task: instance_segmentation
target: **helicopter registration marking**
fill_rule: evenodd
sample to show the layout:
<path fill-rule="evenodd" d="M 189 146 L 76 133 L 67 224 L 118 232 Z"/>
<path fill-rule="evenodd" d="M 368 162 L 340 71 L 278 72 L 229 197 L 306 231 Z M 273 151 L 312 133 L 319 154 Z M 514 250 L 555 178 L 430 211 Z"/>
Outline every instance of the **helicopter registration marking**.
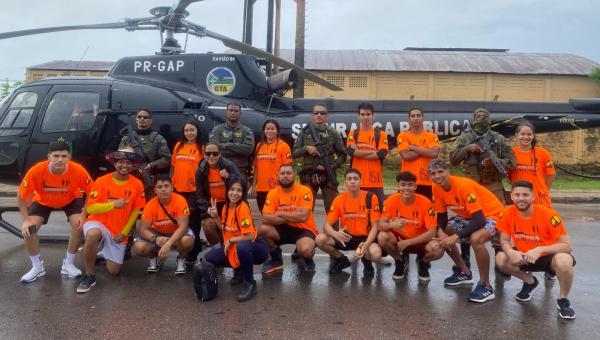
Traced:
<path fill-rule="evenodd" d="M 174 60 L 166 61 L 162 60 L 153 64 L 151 61 L 134 61 L 134 73 L 141 72 L 151 72 L 155 71 L 164 72 L 178 72 L 186 63 L 182 60 Z"/>

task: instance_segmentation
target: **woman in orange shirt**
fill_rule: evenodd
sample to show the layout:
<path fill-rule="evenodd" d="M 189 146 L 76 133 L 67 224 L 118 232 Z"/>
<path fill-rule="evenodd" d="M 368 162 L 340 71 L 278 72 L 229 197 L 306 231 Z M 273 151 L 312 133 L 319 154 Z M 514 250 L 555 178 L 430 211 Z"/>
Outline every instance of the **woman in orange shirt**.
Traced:
<path fill-rule="evenodd" d="M 201 218 L 196 208 L 195 199 L 196 185 L 195 174 L 199 164 L 204 158 L 204 147 L 201 143 L 200 134 L 200 124 L 196 121 L 187 121 L 182 128 L 182 136 L 175 146 L 172 154 L 171 163 L 173 170 L 172 182 L 176 192 L 184 197 L 188 202 L 190 210 L 189 226 L 195 236 L 194 247 L 187 258 L 187 262 L 195 262 L 198 254 L 201 250 L 201 243 L 199 235 L 201 227 Z"/>
<path fill-rule="evenodd" d="M 256 147 L 253 168 L 254 174 L 251 192 L 251 197 L 256 197 L 259 209 L 262 212 L 268 192 L 277 186 L 279 167 L 283 164 L 292 164 L 291 150 L 288 144 L 279 139 L 280 131 L 280 127 L 277 121 L 270 119 L 265 121 L 262 128 L 263 134 L 261 140 Z"/>
<path fill-rule="evenodd" d="M 516 159 L 516 166 L 510 172 L 510 179 L 513 184 L 518 180 L 525 180 L 531 182 L 534 187 L 534 203 L 544 205 L 550 207 L 551 205 L 550 187 L 555 177 L 555 168 L 550 154 L 546 149 L 536 146 L 535 129 L 531 123 L 526 122 L 517 126 L 516 131 L 516 138 L 519 145 L 512 148 Z"/>
<path fill-rule="evenodd" d="M 242 302 L 251 299 L 256 293 L 256 283 L 253 277 L 253 266 L 264 263 L 268 256 L 268 247 L 265 241 L 258 235 L 258 231 L 254 225 L 252 215 L 246 198 L 248 189 L 246 179 L 237 178 L 227 186 L 227 198 L 220 217 L 217 211 L 217 201 L 211 197 L 211 206 L 208 210 L 208 214 L 214 219 L 222 231 L 223 237 L 222 247 L 215 246 L 204 256 L 204 260 L 211 263 L 216 267 L 223 267 L 228 266 L 234 268 L 235 274 L 230 283 L 237 284 L 243 281 L 244 286 L 238 297 L 238 301 Z"/>

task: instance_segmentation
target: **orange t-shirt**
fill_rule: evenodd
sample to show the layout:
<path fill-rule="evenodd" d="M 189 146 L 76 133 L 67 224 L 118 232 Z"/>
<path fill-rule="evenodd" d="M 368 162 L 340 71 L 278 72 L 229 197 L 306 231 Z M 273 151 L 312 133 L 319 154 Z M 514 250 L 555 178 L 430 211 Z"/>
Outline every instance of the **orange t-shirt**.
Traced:
<path fill-rule="evenodd" d="M 503 205 L 496 196 L 483 186 L 468 178 L 462 177 L 450 176 L 451 187 L 449 191 L 445 191 L 442 187 L 434 184 L 432 187 L 434 206 L 434 210 L 438 213 L 446 213 L 448 208 L 458 215 L 469 220 L 474 212 L 481 210 L 486 218 L 491 218 L 497 221 L 500 214 L 504 209 Z"/>
<path fill-rule="evenodd" d="M 148 202 L 144 208 L 142 216 L 142 220 L 146 220 L 151 222 L 151 228 L 162 234 L 173 234 L 179 226 L 171 220 L 160 206 L 158 201 L 158 197 L 154 197 Z M 190 214 L 186 199 L 177 193 L 173 193 L 171 199 L 170 203 L 164 206 L 164 207 L 176 221 L 181 216 L 189 216 Z"/>
<path fill-rule="evenodd" d="M 219 202 L 222 202 L 226 200 L 226 186 L 224 181 L 220 175 L 220 170 L 217 168 L 214 169 L 209 167 L 208 181 L 209 187 L 210 196 L 215 199 Z"/>
<path fill-rule="evenodd" d="M 120 199 L 124 199 L 128 201 L 123 208 L 116 208 L 111 211 L 103 213 L 89 215 L 86 221 L 97 221 L 101 223 L 110 231 L 113 236 L 122 231 L 126 224 L 133 210 L 142 209 L 146 203 L 144 195 L 144 188 L 142 182 L 138 179 L 131 175 L 125 183 L 121 185 L 115 183 L 112 177 L 113 173 L 109 173 L 99 178 L 94 182 L 86 203 L 86 207 L 96 203 L 108 203 Z"/>
<path fill-rule="evenodd" d="M 400 133 L 397 137 L 398 153 L 409 150 L 410 145 L 421 147 L 431 148 L 440 147 L 439 139 L 436 134 L 428 131 L 423 131 L 419 134 L 414 134 L 410 130 Z M 417 185 L 432 185 L 429 175 L 428 166 L 432 159 L 422 156 L 418 158 L 410 161 L 402 160 L 401 165 L 401 171 L 407 171 L 413 173 L 417 178 Z"/>
<path fill-rule="evenodd" d="M 62 175 L 54 175 L 50 172 L 49 167 L 50 162 L 47 160 L 36 164 L 27 172 L 20 185 L 18 191 L 19 198 L 26 200 L 33 194 L 33 201 L 45 206 L 53 208 L 60 208 L 67 205 L 76 198 L 82 198 L 82 192 L 89 193 L 93 182 L 91 177 L 84 167 L 79 164 L 72 161 L 68 161 L 67 170 Z"/>
<path fill-rule="evenodd" d="M 375 195 L 372 196 L 371 209 L 368 209 L 366 200 L 367 192 L 361 190 L 358 198 L 351 198 L 347 191 L 339 195 L 334 199 L 327 217 L 327 221 L 332 225 L 339 220 L 339 224 L 340 228 L 347 227 L 346 232 L 355 237 L 364 237 L 368 235 L 370 229 L 368 216 L 371 221 L 379 221 L 380 215 L 378 197 Z"/>
<path fill-rule="evenodd" d="M 408 205 L 403 204 L 401 200 L 403 194 L 397 193 L 388 197 L 385 201 L 382 213 L 382 217 L 389 217 L 392 221 L 401 218 L 404 222 L 404 227 L 392 229 L 391 232 L 403 239 L 411 239 L 421 235 L 430 229 L 437 228 L 437 222 L 433 208 L 432 202 L 426 197 L 415 193 L 415 200 L 412 204 Z"/>
<path fill-rule="evenodd" d="M 550 207 L 551 203 L 550 191 L 546 185 L 545 178 L 555 173 L 555 168 L 550 154 L 546 149 L 539 147 L 535 147 L 533 151 L 523 151 L 517 146 L 512 149 L 516 159 L 516 164 L 515 168 L 509 170 L 512 184 L 518 180 L 527 180 L 533 184 L 535 198 L 533 203 L 542 204 Z"/>
<path fill-rule="evenodd" d="M 309 230 L 316 235 L 318 233 L 312 209 L 313 207 L 313 195 L 311 189 L 301 184 L 295 183 L 289 192 L 284 192 L 280 186 L 278 186 L 267 194 L 263 211 L 263 214 L 272 214 L 278 211 L 282 211 L 293 212 L 300 208 L 306 208 L 310 211 L 307 220 L 303 222 L 287 222 L 290 226 Z"/>
<path fill-rule="evenodd" d="M 196 191 L 195 174 L 199 163 L 204 157 L 204 149 L 203 145 L 199 151 L 197 144 L 184 144 L 179 148 L 181 142 L 178 142 L 174 149 L 171 164 L 173 168 L 173 175 L 172 179 L 174 188 L 179 192 L 192 192 Z"/>
<path fill-rule="evenodd" d="M 361 175 L 361 188 L 383 188 L 383 179 L 382 166 L 379 159 L 366 159 L 355 157 L 352 158 L 352 167 L 360 171 Z M 372 151 L 389 150 L 387 135 L 385 131 L 381 130 L 379 138 L 379 145 L 377 146 L 375 142 L 375 129 L 373 128 L 367 132 L 362 128 L 359 129 L 358 140 L 354 141 L 354 130 L 350 131 L 347 140 L 346 146 L 348 147 L 355 144 L 358 151 Z"/>
<path fill-rule="evenodd" d="M 224 206 L 222 212 L 221 216 L 223 216 L 222 225 L 224 244 L 233 237 L 250 233 L 253 235 L 253 240 L 255 240 L 258 234 L 257 230 L 254 225 L 250 208 L 247 203 L 242 201 L 234 208 Z M 240 264 L 237 254 L 237 243 L 235 243 L 228 249 L 227 254 L 230 265 L 234 268 L 238 268 Z"/>
<path fill-rule="evenodd" d="M 270 144 L 260 142 L 256 148 L 254 165 L 255 167 L 254 174 L 257 178 L 256 185 L 256 191 L 261 192 L 268 192 L 277 186 L 278 180 L 279 167 L 283 164 L 290 164 L 293 162 L 291 154 L 291 150 L 288 144 L 278 138 L 277 141 Z"/>
<path fill-rule="evenodd" d="M 514 243 L 514 245 L 520 252 L 526 252 L 537 247 L 555 244 L 562 235 L 568 235 L 560 217 L 555 210 L 539 204 L 533 204 L 533 213 L 531 217 L 525 218 L 520 214 L 516 206 L 512 205 L 507 208 L 502 214 L 499 222 L 495 227 L 500 231 L 510 236 Z"/>

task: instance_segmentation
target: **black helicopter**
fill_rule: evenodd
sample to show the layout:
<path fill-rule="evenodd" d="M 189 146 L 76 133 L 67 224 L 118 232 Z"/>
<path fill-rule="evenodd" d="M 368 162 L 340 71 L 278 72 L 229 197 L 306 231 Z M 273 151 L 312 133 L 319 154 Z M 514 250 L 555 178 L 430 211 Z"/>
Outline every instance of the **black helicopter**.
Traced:
<path fill-rule="evenodd" d="M 174 6 L 152 8 L 150 17 L 103 24 L 66 26 L 0 33 L 0 40 L 29 35 L 71 30 L 94 29 L 159 30 L 162 38 L 161 51 L 154 56 L 126 57 L 119 60 L 106 77 L 69 77 L 49 78 L 24 85 L 15 90 L 0 107 L 0 178 L 5 181 L 17 181 L 31 165 L 46 157 L 48 143 L 61 138 L 72 143 L 73 157 L 87 167 L 94 176 L 110 170 L 102 155 L 114 150 L 134 119 L 132 115 L 138 107 L 149 107 L 154 111 L 153 127 L 166 137 L 171 147 L 179 136 L 181 127 L 186 120 L 195 119 L 201 122 L 204 137 L 216 125 L 224 122 L 225 105 L 229 102 L 239 102 L 243 105 L 242 123 L 254 129 L 257 139 L 264 120 L 271 118 L 277 119 L 282 127 L 282 137 L 291 144 L 304 124 L 310 121 L 312 108 L 316 102 L 324 102 L 330 111 L 329 122 L 345 137 L 352 127 L 356 127 L 356 108 L 360 101 L 328 98 L 323 100 L 286 98 L 283 93 L 292 88 L 299 76 L 333 90 L 341 89 L 310 72 L 260 49 L 211 31 L 187 20 L 187 6 L 199 0 L 180 0 Z M 426 112 L 426 128 L 437 133 L 442 140 L 456 136 L 467 125 L 475 108 L 484 107 L 490 111 L 497 130 L 506 135 L 514 133 L 514 125 L 524 120 L 534 122 L 538 132 L 560 131 L 581 128 L 600 127 L 600 99 L 574 99 L 564 103 L 453 101 L 421 101 L 369 100 L 375 106 L 377 122 L 388 134 L 391 145 L 395 143 L 394 136 L 407 129 L 406 112 L 411 107 L 419 106 Z M 219 40 L 226 46 L 247 54 L 185 54 L 174 35 L 179 33 Z M 268 62 L 281 66 L 287 70 L 267 78 L 263 67 Z"/>

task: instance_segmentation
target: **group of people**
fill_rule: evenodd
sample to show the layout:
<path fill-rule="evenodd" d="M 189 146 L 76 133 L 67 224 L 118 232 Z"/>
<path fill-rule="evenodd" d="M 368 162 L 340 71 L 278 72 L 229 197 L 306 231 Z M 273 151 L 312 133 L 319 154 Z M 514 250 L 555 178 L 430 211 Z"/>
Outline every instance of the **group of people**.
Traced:
<path fill-rule="evenodd" d="M 484 109 L 475 110 L 471 129 L 461 132 L 450 155 L 450 164 L 464 166 L 463 176 L 452 176 L 449 164 L 438 158 L 441 146 L 435 133 L 423 130 L 424 114 L 418 107 L 408 111 L 409 130 L 397 135 L 398 153 L 403 163 L 396 177 L 397 193 L 385 198 L 382 165 L 389 152 L 388 135 L 375 124 L 375 110 L 371 104 L 363 103 L 358 106 L 359 127 L 349 133 L 345 144 L 339 133 L 327 124 L 328 110 L 325 104 L 314 105 L 312 120 L 301 129 L 292 148 L 279 137 L 280 127 L 276 120 L 264 121 L 261 140 L 255 145 L 253 130 L 240 123 L 242 106 L 231 102 L 227 107 L 226 122 L 214 127 L 206 144 L 200 142 L 198 121 L 184 123 L 181 139 L 170 153 L 164 138 L 152 130 L 152 111 L 143 107 L 136 113 L 137 129 L 124 137 L 118 150 L 106 156 L 116 170 L 93 181 L 85 169 L 71 160 L 67 142 L 51 143 L 47 160 L 37 164 L 28 171 L 19 188 L 19 207 L 23 220 L 22 231 L 33 268 L 20 279 L 27 284 L 45 275 L 37 234 L 53 209 L 63 209 L 73 229 L 61 272 L 70 277 L 81 277 L 82 273 L 72 262 L 83 237 L 85 275 L 76 290 L 83 294 L 96 284 L 95 271 L 98 258 L 105 259 L 108 273 L 117 274 L 130 246 L 135 255 L 149 258 L 148 272 L 156 272 L 173 247 L 178 252 L 175 274 L 186 274 L 186 262 L 195 262 L 202 246 L 199 233 L 202 229 L 211 249 L 201 258 L 217 267 L 233 267 L 232 284 L 244 284 L 237 300 L 246 302 L 256 294 L 253 265 L 263 264 L 262 273 L 268 274 L 283 270 L 281 245 L 292 244 L 296 247 L 292 258 L 302 259 L 305 271 L 315 271 L 314 255 L 316 247 L 331 256 L 330 274 L 339 273 L 351 265 L 351 260 L 343 251 L 353 251 L 352 258 L 362 260 L 363 276 L 370 277 L 375 273 L 374 263 L 387 256 L 395 260 L 394 280 L 402 280 L 407 272 L 410 254 L 416 254 L 419 281 L 429 281 L 431 263 L 447 253 L 454 262 L 452 273 L 443 283 L 448 286 L 474 284 L 470 256 L 472 247 L 480 278 L 467 298 L 477 303 L 496 298 L 489 279 L 490 257 L 486 245 L 491 240 L 496 253 L 495 262 L 498 272 L 520 278 L 524 283 L 516 298 L 520 301 L 529 301 L 539 282 L 530 272 L 542 271 L 547 279 L 559 278 L 560 294 L 557 302 L 560 316 L 567 319 L 576 317 L 567 297 L 572 284 L 575 260 L 571 253 L 571 243 L 560 216 L 551 208 L 550 189 L 555 172 L 550 153 L 536 145 L 534 125 L 527 123 L 519 125 L 516 131 L 517 146 L 511 147 L 506 138 L 491 129 L 490 113 Z M 321 190 L 327 217 L 320 232 L 313 213 L 317 190 Z M 261 215 L 261 226 L 256 226 L 247 199 L 248 195 L 256 198 Z M 343 174 L 345 193 L 338 193 L 337 171 L 350 156 L 350 166 Z M 512 183 L 510 198 L 505 193 L 502 180 L 507 175 Z M 137 239 L 131 238 L 139 217 Z M 505 198 L 515 203 L 505 208 Z M 293 162 L 301 163 L 297 174 Z"/>

